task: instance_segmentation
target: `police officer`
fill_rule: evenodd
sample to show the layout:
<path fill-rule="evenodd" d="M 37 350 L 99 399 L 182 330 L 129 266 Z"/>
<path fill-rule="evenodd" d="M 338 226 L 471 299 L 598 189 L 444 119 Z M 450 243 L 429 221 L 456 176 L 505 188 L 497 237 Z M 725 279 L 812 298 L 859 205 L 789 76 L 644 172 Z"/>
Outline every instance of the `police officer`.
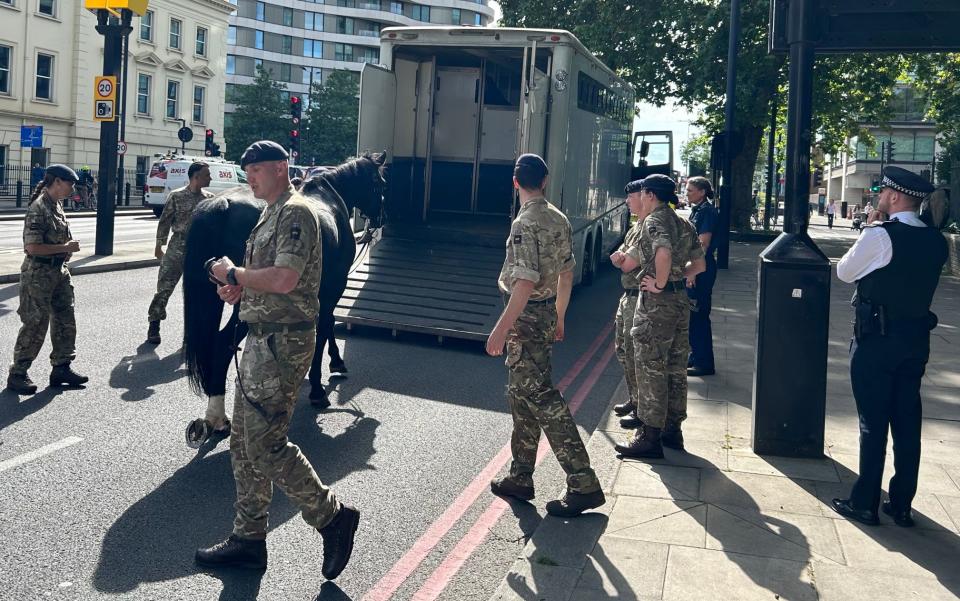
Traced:
<path fill-rule="evenodd" d="M 197 161 L 191 164 L 187 173 L 189 181 L 187 185 L 169 193 L 158 225 L 155 250 L 155 255 L 161 262 L 158 277 L 157 291 L 148 309 L 149 324 L 147 338 L 147 342 L 158 345 L 161 341 L 160 330 L 160 321 L 166 319 L 166 306 L 171 295 L 182 275 L 186 246 L 186 234 L 193 216 L 193 211 L 199 202 L 214 195 L 202 189 L 210 185 L 211 179 L 209 167 L 206 163 Z M 173 235 L 167 245 L 167 237 L 172 229 Z M 162 248 L 166 244 L 166 253 Z"/>
<path fill-rule="evenodd" d="M 683 442 L 680 424 L 686 417 L 687 378 L 685 366 L 689 351 L 688 328 L 690 310 L 686 291 L 686 280 L 693 278 L 705 268 L 704 254 L 692 225 L 677 215 L 668 203 L 677 201 L 675 181 L 664 175 L 654 174 L 641 181 L 641 204 L 646 215 L 642 223 L 639 244 L 641 275 L 641 295 L 637 307 L 631 332 L 636 353 L 637 377 L 639 394 L 637 412 L 640 423 L 636 436 L 629 443 L 615 445 L 616 450 L 625 457 L 652 458 L 663 457 L 662 445 L 682 450 Z M 625 262 L 626 269 L 631 266 L 629 258 Z"/>
<path fill-rule="evenodd" d="M 75 357 L 76 324 L 74 312 L 74 293 L 70 272 L 66 265 L 72 254 L 79 251 L 79 243 L 73 239 L 61 202 L 72 195 L 78 175 L 66 165 L 55 164 L 47 168 L 33 193 L 25 216 L 23 237 L 25 257 L 21 269 L 18 313 L 22 322 L 15 345 L 13 361 L 7 380 L 7 388 L 19 394 L 35 394 L 37 387 L 26 373 L 42 347 L 49 324 L 52 349 L 50 357 L 53 368 L 49 381 L 51 386 L 81 386 L 89 379 L 74 372 L 70 366 Z"/>
<path fill-rule="evenodd" d="M 541 428 L 545 434 L 561 466 L 567 474 L 567 491 L 563 498 L 547 502 L 546 509 L 550 515 L 572 517 L 605 504 L 605 498 L 567 404 L 551 381 L 551 356 L 553 343 L 564 339 L 566 311 L 571 293 L 575 263 L 572 248 L 572 228 L 565 215 L 544 198 L 548 169 L 542 158 L 534 154 L 524 154 L 516 161 L 513 182 L 519 193 L 521 206 L 506 243 L 506 257 L 499 280 L 499 289 L 507 297 L 506 306 L 487 341 L 486 350 L 490 356 L 502 356 L 505 343 L 507 348 L 508 398 L 513 418 L 511 446 L 513 460 L 508 476 L 490 482 L 494 494 L 528 500 L 534 497 L 533 475 Z"/>
<path fill-rule="evenodd" d="M 233 534 L 225 541 L 196 553 L 197 564 L 208 567 L 230 566 L 263 569 L 268 561 L 265 538 L 274 483 L 298 506 L 305 521 L 318 530 L 323 540 L 322 576 L 332 580 L 340 574 L 350 558 L 360 515 L 356 509 L 344 504 L 320 480 L 306 457 L 287 437 L 301 383 L 314 356 L 322 255 L 318 215 L 304 198 L 290 184 L 286 151 L 273 141 L 259 141 L 248 147 L 240 159 L 254 195 L 268 203 L 247 241 L 244 267 L 237 267 L 225 256 L 212 266 L 212 276 L 225 284 L 218 287 L 219 296 L 230 305 L 240 302 L 240 316 L 250 327 L 238 373 L 230 442 L 231 459 L 237 491 Z"/>
<path fill-rule="evenodd" d="M 715 193 L 709 180 L 700 176 L 689 178 L 686 187 L 686 195 L 692 206 L 690 220 L 696 229 L 699 241 L 704 251 L 706 270 L 687 282 L 687 290 L 691 303 L 691 310 L 689 326 L 690 351 L 687 374 L 695 377 L 706 376 L 715 374 L 715 367 L 710 316 L 712 301 L 712 291 L 717 275 L 714 240 L 719 224 L 718 212 L 711 201 Z"/>
<path fill-rule="evenodd" d="M 639 427 L 639 419 L 636 415 L 638 393 L 635 351 L 630 333 L 640 292 L 640 279 L 641 273 L 639 248 L 638 244 L 644 218 L 643 207 L 640 200 L 642 179 L 627 183 L 625 189 L 627 206 L 632 216 L 636 218 L 634 224 L 628 231 L 620 248 L 610 256 L 611 263 L 621 271 L 621 284 L 623 288 L 623 294 L 620 299 L 615 319 L 615 346 L 617 357 L 623 368 L 629 398 L 625 402 L 614 406 L 615 413 L 621 417 L 621 426 L 628 428 Z"/>
<path fill-rule="evenodd" d="M 945 240 L 938 230 L 925 226 L 917 214 L 924 197 L 935 190 L 923 177 L 901 168 L 891 166 L 884 169 L 877 211 L 856 242 L 838 262 L 837 277 L 848 283 L 857 282 L 855 333 L 851 346 L 850 371 L 853 391 L 859 416 L 860 434 L 859 476 L 848 499 L 833 499 L 832 506 L 841 515 L 868 525 L 877 525 L 888 428 L 893 438 L 895 473 L 889 484 L 889 500 L 883 503 L 883 511 L 902 527 L 913 526 L 911 504 L 916 492 L 920 458 L 921 408 L 920 386 L 929 354 L 929 332 L 936 324 L 936 316 L 929 310 L 948 252 Z"/>

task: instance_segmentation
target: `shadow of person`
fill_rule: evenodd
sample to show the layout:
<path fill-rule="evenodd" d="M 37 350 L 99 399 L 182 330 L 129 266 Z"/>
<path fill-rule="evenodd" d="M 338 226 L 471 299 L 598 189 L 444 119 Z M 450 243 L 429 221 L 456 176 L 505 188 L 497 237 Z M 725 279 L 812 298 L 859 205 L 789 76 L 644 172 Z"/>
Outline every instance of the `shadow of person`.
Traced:
<path fill-rule="evenodd" d="M 0 432 L 12 424 L 17 422 L 42 409 L 50 403 L 59 395 L 69 389 L 58 387 L 48 387 L 31 396 L 23 397 L 5 388 L 0 391 Z"/>
<path fill-rule="evenodd" d="M 156 391 L 154 386 L 169 383 L 184 378 L 186 374 L 181 353 L 179 349 L 161 359 L 156 351 L 156 346 L 145 342 L 137 346 L 137 351 L 135 355 L 124 356 L 111 372 L 109 380 L 109 387 L 116 389 L 126 389 L 121 395 L 121 399 L 131 402 L 144 400 L 152 396 Z"/>
<path fill-rule="evenodd" d="M 315 597 L 314 601 L 352 601 L 352 598 L 343 591 L 335 582 L 329 581 L 325 581 L 320 588 L 319 594 Z"/>
<path fill-rule="evenodd" d="M 211 546 L 231 533 L 235 492 L 229 452 L 222 451 L 207 455 L 198 455 L 164 481 L 154 490 L 131 506 L 112 524 L 103 540 L 93 583 L 96 590 L 107 593 L 124 593 L 134 590 L 142 583 L 167 581 L 190 576 L 199 571 L 192 561 L 196 548 Z M 354 414 L 355 420 L 334 436 L 327 434 L 312 419 L 305 419 L 309 412 L 304 410 L 292 420 L 290 437 L 310 460 L 322 481 L 329 486 L 356 471 L 372 469 L 368 461 L 375 452 L 374 444 L 379 421 Z M 299 514 L 297 508 L 276 488 L 269 516 L 271 530 Z M 260 581 L 225 573 L 224 578 L 225 593 L 244 599 L 258 589 Z"/>
<path fill-rule="evenodd" d="M 219 601 L 256 601 L 258 598 L 265 570 L 256 570 L 227 568 L 215 571 L 206 572 L 222 582 L 223 587 L 218 598 Z"/>
<path fill-rule="evenodd" d="M 515 499 L 504 497 L 503 500 L 507 502 L 511 511 L 517 519 L 517 525 L 523 534 L 526 541 L 529 541 L 543 520 L 543 518 L 538 512 L 536 507 L 531 503 Z"/>
<path fill-rule="evenodd" d="M 15 310 L 15 302 L 6 302 L 19 297 L 19 284 L 13 284 L 0 289 L 0 317 Z"/>

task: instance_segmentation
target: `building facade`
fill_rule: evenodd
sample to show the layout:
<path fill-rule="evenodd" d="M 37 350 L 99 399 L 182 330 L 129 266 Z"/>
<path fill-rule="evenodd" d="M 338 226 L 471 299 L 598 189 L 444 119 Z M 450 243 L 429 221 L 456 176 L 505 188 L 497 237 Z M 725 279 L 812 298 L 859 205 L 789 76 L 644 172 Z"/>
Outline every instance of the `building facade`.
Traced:
<path fill-rule="evenodd" d="M 233 111 L 232 101 L 234 86 L 252 83 L 258 64 L 267 70 L 273 79 L 286 85 L 287 93 L 298 95 L 308 102 L 310 85 L 320 83 L 334 70 L 350 70 L 359 73 L 364 63 L 379 61 L 380 30 L 390 26 L 435 24 L 489 26 L 495 18 L 495 11 L 490 0 L 422 0 L 415 2 L 403 0 L 269 0 L 231 0 L 238 8 L 231 18 L 227 37 L 228 51 L 226 67 L 227 79 L 227 112 Z"/>
<path fill-rule="evenodd" d="M 96 30 L 96 15 L 84 9 L 81 0 L 0 0 L 0 162 L 7 173 L 17 166 L 61 162 L 75 167 L 89 165 L 95 169 L 99 161 L 100 124 L 93 119 L 94 77 L 102 73 L 104 39 Z M 192 129 L 195 137 L 186 146 L 187 153 L 203 154 L 205 128 L 222 132 L 225 97 L 228 16 L 237 8 L 226 0 L 152 0 L 144 17 L 134 16 L 129 41 L 125 138 L 128 147 L 124 168 L 145 172 L 156 154 L 180 148 L 177 132 L 183 124 Z M 44 126 L 41 148 L 24 148 L 20 140 L 21 126 Z"/>

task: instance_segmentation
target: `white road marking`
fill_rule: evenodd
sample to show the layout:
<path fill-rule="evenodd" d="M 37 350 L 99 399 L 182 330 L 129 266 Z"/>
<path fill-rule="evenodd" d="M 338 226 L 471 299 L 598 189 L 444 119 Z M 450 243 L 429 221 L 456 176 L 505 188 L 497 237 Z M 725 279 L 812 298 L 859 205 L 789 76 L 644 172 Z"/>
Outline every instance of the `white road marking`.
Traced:
<path fill-rule="evenodd" d="M 79 437 L 71 436 L 45 446 L 30 452 L 22 454 L 13 458 L 0 462 L 0 473 L 27 463 L 36 459 L 81 442 L 83 439 Z"/>

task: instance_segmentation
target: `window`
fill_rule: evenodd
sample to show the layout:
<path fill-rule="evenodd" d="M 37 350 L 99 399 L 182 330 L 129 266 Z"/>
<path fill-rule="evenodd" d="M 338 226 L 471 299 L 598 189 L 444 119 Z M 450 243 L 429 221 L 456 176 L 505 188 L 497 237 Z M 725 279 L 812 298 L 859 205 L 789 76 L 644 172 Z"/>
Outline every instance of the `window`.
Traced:
<path fill-rule="evenodd" d="M 237 103 L 239 95 L 238 88 L 236 84 L 226 83 L 225 86 L 225 101 L 228 103 Z"/>
<path fill-rule="evenodd" d="M 397 1 L 390 1 L 390 12 L 395 14 L 402 15 L 403 13 L 403 2 Z"/>
<path fill-rule="evenodd" d="M 360 4 L 360 8 L 371 10 L 382 10 L 382 8 L 380 0 L 361 0 Z"/>
<path fill-rule="evenodd" d="M 360 62 L 367 63 L 372 63 L 376 64 L 379 63 L 379 49 L 373 48 L 364 48 L 363 53 L 360 59 Z"/>
<path fill-rule="evenodd" d="M 139 40 L 151 42 L 153 41 L 153 30 L 154 12 L 148 9 L 140 18 L 140 27 Z"/>
<path fill-rule="evenodd" d="M 256 29 L 255 36 L 255 49 L 264 49 L 264 32 Z"/>
<path fill-rule="evenodd" d="M 35 95 L 36 99 L 53 100 L 53 91 L 52 86 L 54 66 L 54 56 L 45 54 L 39 53 L 37 54 Z"/>
<path fill-rule="evenodd" d="M 208 31 L 206 28 L 198 27 L 196 33 L 196 54 L 199 56 L 206 56 L 206 44 Z"/>
<path fill-rule="evenodd" d="M 235 55 L 227 55 L 226 66 L 226 74 L 235 74 L 236 70 L 236 59 Z"/>
<path fill-rule="evenodd" d="M 261 21 L 265 21 L 265 7 L 264 2 L 259 2 L 259 0 L 256 4 L 256 20 Z"/>
<path fill-rule="evenodd" d="M 474 25 L 478 26 L 482 26 L 482 16 L 479 14 L 475 14 L 474 17 Z"/>
<path fill-rule="evenodd" d="M 364 26 L 362 26 L 356 31 L 360 36 L 371 37 L 380 37 L 380 25 L 376 23 L 368 23 Z"/>
<path fill-rule="evenodd" d="M 354 31 L 354 19 L 349 17 L 337 17 L 337 25 L 336 32 L 340 34 L 353 35 Z"/>
<path fill-rule="evenodd" d="M 229 45 L 236 45 L 237 41 L 237 28 L 234 26 L 228 26 L 228 36 L 227 41 Z"/>
<path fill-rule="evenodd" d="M 141 115 L 150 115 L 150 98 L 152 79 L 150 74 L 138 73 L 137 90 L 137 113 Z"/>
<path fill-rule="evenodd" d="M 167 84 L 166 105 L 166 117 L 170 119 L 176 119 L 179 117 L 178 106 L 178 101 L 180 85 L 179 81 L 168 80 Z"/>
<path fill-rule="evenodd" d="M 430 7 L 421 5 L 414 5 L 412 8 L 412 19 L 428 22 L 430 21 Z"/>
<path fill-rule="evenodd" d="M 353 53 L 353 46 L 348 44 L 343 44 L 337 43 L 335 46 L 335 60 L 351 62 L 354 60 Z"/>
<path fill-rule="evenodd" d="M 181 49 L 181 38 L 182 22 L 178 19 L 171 19 L 170 22 L 169 47 L 173 49 Z"/>
<path fill-rule="evenodd" d="M 307 12 L 305 15 L 305 29 L 309 30 L 324 31 L 324 17 L 323 13 L 317 13 Z"/>
<path fill-rule="evenodd" d="M 313 68 L 311 69 L 302 69 L 303 74 L 302 83 L 306 85 L 312 84 L 317 85 L 321 83 L 322 79 L 322 68 Z"/>
<path fill-rule="evenodd" d="M 39 0 L 38 5 L 38 12 L 41 14 L 47 15 L 52 17 L 56 17 L 56 4 L 55 0 Z"/>
<path fill-rule="evenodd" d="M 461 21 L 461 10 L 455 7 L 452 11 L 451 23 L 454 25 L 460 25 Z"/>
<path fill-rule="evenodd" d="M 201 86 L 194 86 L 192 121 L 195 123 L 204 123 L 204 106 L 205 88 Z"/>
<path fill-rule="evenodd" d="M 290 36 L 285 35 L 281 36 L 282 46 L 281 52 L 284 54 L 292 54 L 292 46 L 293 38 Z"/>
<path fill-rule="evenodd" d="M 290 82 L 292 79 L 292 68 L 290 64 L 284 63 L 280 65 L 280 80 L 286 82 Z"/>
<path fill-rule="evenodd" d="M 282 23 L 284 26 L 293 27 L 293 9 L 284 7 L 282 14 Z"/>
<path fill-rule="evenodd" d="M 304 50 L 303 55 L 306 57 L 319 58 L 323 58 L 323 43 L 319 40 L 304 39 Z"/>
<path fill-rule="evenodd" d="M 10 76 L 12 60 L 12 47 L 0 45 L 0 94 L 10 94 L 11 90 L 11 78 Z"/>
<path fill-rule="evenodd" d="M 354 8 L 356 7 L 356 3 L 355 0 L 337 0 L 337 6 L 343 7 Z"/>

